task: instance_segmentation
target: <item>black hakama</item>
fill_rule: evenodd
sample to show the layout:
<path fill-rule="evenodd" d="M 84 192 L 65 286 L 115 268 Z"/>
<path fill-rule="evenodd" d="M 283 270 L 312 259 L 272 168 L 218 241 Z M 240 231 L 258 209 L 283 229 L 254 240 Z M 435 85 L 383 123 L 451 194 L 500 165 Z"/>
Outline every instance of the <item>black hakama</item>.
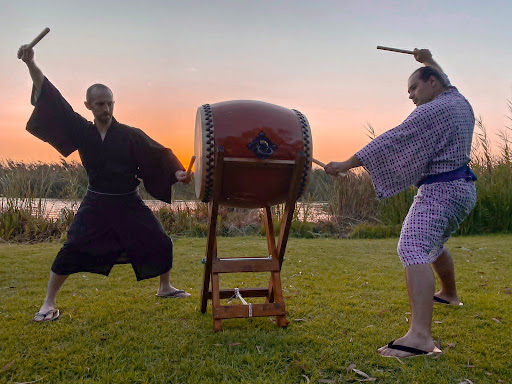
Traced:
<path fill-rule="evenodd" d="M 153 197 L 170 203 L 172 184 L 176 183 L 175 172 L 184 168 L 171 151 L 150 138 L 142 130 L 121 124 L 113 120 L 103 141 L 96 126 L 75 112 L 52 84 L 46 78 L 36 101 L 33 93 L 34 110 L 27 126 L 28 131 L 53 146 L 65 157 L 77 149 L 89 179 L 89 189 L 68 231 L 68 239 L 58 254 L 52 266 L 52 271 L 62 276 L 83 271 L 108 275 L 113 264 L 131 262 L 138 280 L 159 276 L 172 267 L 172 242 L 155 216 L 140 198 L 137 188 L 142 178 L 146 189 Z"/>

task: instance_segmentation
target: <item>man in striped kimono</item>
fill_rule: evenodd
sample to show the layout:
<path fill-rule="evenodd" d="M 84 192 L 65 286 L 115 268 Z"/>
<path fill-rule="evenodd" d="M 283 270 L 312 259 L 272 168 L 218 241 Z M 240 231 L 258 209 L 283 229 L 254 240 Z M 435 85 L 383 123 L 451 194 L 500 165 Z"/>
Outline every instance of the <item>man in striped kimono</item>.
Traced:
<path fill-rule="evenodd" d="M 414 49 L 414 58 L 425 65 L 410 76 L 408 83 L 409 97 L 417 107 L 401 124 L 376 138 L 345 162 L 330 162 L 325 168 L 326 173 L 333 175 L 346 172 L 351 168 L 362 166 L 370 173 L 378 198 L 390 197 L 413 185 L 420 187 L 403 225 L 398 245 L 398 253 L 404 268 L 412 315 L 409 331 L 402 337 L 377 350 L 384 357 L 404 357 L 441 352 L 432 341 L 431 329 L 433 302 L 457 306 L 461 304 L 456 289 L 453 259 L 444 244 L 469 214 L 476 202 L 475 175 L 468 166 L 475 120 L 472 108 L 467 100 L 449 82 L 445 74 L 426 49 Z M 435 281 L 430 263 L 441 281 L 441 290 L 435 293 Z"/>

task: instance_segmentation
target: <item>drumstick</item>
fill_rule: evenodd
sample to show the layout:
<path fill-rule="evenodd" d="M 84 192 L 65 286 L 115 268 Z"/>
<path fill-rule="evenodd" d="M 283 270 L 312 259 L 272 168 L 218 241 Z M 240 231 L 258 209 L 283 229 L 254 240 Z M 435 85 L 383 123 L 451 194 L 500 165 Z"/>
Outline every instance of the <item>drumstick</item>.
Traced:
<path fill-rule="evenodd" d="M 196 159 L 196 156 L 192 156 L 192 157 L 187 170 L 187 177 L 189 177 L 192 169 L 192 167 Z"/>
<path fill-rule="evenodd" d="M 414 54 L 414 52 L 413 51 L 400 49 L 388 47 L 381 46 L 377 46 L 377 49 L 384 50 L 401 53 L 410 54 Z"/>
<path fill-rule="evenodd" d="M 27 49 L 31 49 L 45 36 L 50 32 L 50 28 L 47 27 L 25 48 Z"/>
<path fill-rule="evenodd" d="M 312 158 L 312 162 L 324 168 L 326 167 L 326 164 L 314 158 Z M 341 172 L 336 175 L 339 176 L 344 177 L 348 175 L 345 173 L 341 173 Z"/>
<path fill-rule="evenodd" d="M 312 162 L 324 168 L 325 168 L 326 164 L 314 158 L 312 158 Z"/>

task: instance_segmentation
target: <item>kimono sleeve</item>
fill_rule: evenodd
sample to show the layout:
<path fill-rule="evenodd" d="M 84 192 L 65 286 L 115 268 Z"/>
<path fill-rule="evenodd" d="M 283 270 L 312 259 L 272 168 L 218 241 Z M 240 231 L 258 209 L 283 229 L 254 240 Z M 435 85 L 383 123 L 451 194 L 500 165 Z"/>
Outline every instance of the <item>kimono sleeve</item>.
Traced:
<path fill-rule="evenodd" d="M 27 131 L 42 140 L 50 144 L 62 155 L 66 157 L 80 147 L 84 130 L 89 122 L 81 116 L 77 114 L 48 79 L 44 78 L 43 84 L 39 93 L 33 87 L 31 101 L 35 108 L 34 109 L 26 127 Z"/>
<path fill-rule="evenodd" d="M 452 116 L 446 108 L 435 108 L 426 104 L 417 108 L 403 123 L 379 136 L 355 154 L 370 174 L 378 197 L 383 198 L 392 196 L 412 185 L 417 183 L 427 174 L 429 164 L 435 156 L 445 145 L 453 131 Z"/>
<path fill-rule="evenodd" d="M 163 146 L 145 134 L 142 130 L 135 128 L 132 140 L 132 146 L 138 167 L 138 171 L 137 176 L 143 180 L 145 188 L 150 195 L 159 200 L 169 203 L 171 202 L 171 189 L 173 184 L 177 182 L 175 174 L 177 170 L 184 170 L 184 167 L 170 149 Z"/>

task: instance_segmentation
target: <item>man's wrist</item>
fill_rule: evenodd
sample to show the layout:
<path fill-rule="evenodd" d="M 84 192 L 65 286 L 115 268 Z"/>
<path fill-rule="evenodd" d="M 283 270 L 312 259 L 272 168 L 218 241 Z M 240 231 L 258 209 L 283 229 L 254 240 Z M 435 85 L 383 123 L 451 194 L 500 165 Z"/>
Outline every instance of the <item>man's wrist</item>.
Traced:
<path fill-rule="evenodd" d="M 347 162 L 347 163 L 350 167 L 351 168 L 355 168 L 361 166 L 362 164 L 359 158 L 355 155 L 353 155 Z"/>

